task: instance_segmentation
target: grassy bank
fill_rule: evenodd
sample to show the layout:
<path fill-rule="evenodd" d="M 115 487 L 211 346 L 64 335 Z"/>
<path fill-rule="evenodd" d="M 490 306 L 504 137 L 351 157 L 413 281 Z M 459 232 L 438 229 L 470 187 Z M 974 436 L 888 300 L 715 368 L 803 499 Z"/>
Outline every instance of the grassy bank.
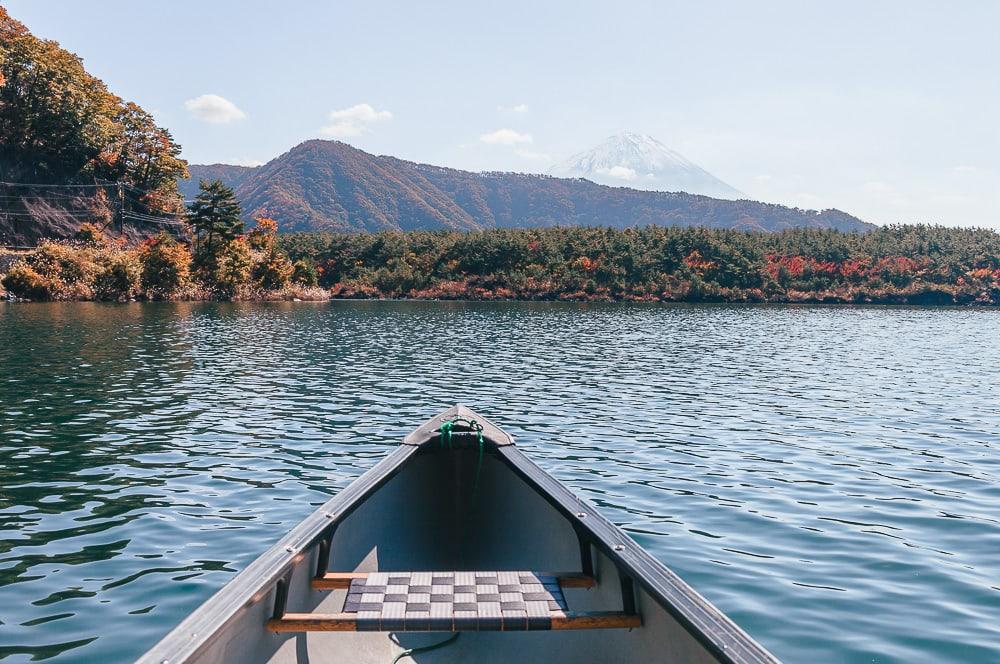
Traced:
<path fill-rule="evenodd" d="M 362 234 L 275 234 L 274 227 L 265 225 L 205 253 L 164 235 L 137 246 L 123 246 L 90 233 L 72 243 L 45 243 L 35 250 L 0 263 L 3 287 L 19 298 L 39 300 L 409 298 L 420 299 L 838 303 L 1000 305 L 1000 235 L 993 231 L 922 226 L 893 226 L 862 234 L 820 230 L 796 230 L 773 234 L 692 228 L 649 227 L 622 231 L 605 228 L 496 229 L 482 232 L 425 232 Z"/>
<path fill-rule="evenodd" d="M 317 287 L 315 272 L 308 266 L 293 263 L 274 246 L 274 232 L 253 231 L 232 241 L 215 244 L 211 251 L 192 251 L 190 246 L 165 233 L 134 246 L 106 238 L 95 227 L 85 225 L 74 241 L 45 241 L 34 250 L 0 257 L 0 295 L 28 301 L 46 301 L 215 300 L 321 300 L 330 298 L 330 290 Z"/>

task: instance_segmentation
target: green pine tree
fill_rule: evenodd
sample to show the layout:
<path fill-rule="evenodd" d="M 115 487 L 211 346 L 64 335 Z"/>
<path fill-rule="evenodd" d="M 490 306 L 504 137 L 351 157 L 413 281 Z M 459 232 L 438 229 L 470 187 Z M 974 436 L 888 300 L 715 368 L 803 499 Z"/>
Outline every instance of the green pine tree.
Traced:
<path fill-rule="evenodd" d="M 244 231 L 241 206 L 236 199 L 233 190 L 218 180 L 210 182 L 202 180 L 199 185 L 200 191 L 195 200 L 189 207 L 188 221 L 194 233 L 198 253 L 210 256 L 215 254 L 219 244 L 229 242 Z"/>

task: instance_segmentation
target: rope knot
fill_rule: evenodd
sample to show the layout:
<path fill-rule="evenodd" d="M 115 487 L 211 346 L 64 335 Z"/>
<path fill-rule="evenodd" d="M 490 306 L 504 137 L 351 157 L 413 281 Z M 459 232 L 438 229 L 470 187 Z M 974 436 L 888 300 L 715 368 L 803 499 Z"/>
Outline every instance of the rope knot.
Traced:
<path fill-rule="evenodd" d="M 452 447 L 452 432 L 455 421 L 445 421 L 440 428 L 440 437 L 439 441 L 442 448 L 443 448 L 447 445 L 448 449 Z"/>
<path fill-rule="evenodd" d="M 485 446 L 485 442 L 483 434 L 484 426 L 475 420 L 459 417 L 457 417 L 452 420 L 443 422 L 439 429 L 440 434 L 439 439 L 439 444 L 442 449 L 447 448 L 452 450 L 452 434 L 456 424 L 465 424 L 470 431 L 474 431 L 477 437 L 478 453 L 478 458 L 475 475 L 473 492 L 478 486 Z"/>

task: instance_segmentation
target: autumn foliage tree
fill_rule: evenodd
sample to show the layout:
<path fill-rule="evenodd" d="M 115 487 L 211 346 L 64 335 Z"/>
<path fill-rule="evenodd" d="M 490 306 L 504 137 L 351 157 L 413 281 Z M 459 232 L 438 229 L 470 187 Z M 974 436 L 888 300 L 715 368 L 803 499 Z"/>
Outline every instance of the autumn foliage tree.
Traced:
<path fill-rule="evenodd" d="M 173 141 L 169 131 L 157 126 L 152 116 L 136 104 L 129 102 L 120 105 L 115 117 L 118 128 L 114 140 L 105 147 L 99 158 L 104 165 L 104 178 L 129 184 L 131 189 L 126 192 L 127 200 L 133 203 L 133 207 L 147 213 L 158 214 L 178 214 L 183 212 L 183 202 L 177 191 L 177 179 L 188 175 L 186 164 L 180 157 L 181 147 Z"/>
<path fill-rule="evenodd" d="M 162 233 L 146 241 L 140 248 L 139 253 L 142 263 L 141 283 L 151 299 L 169 299 L 190 285 L 192 256 L 186 246 L 176 241 L 174 237 L 166 233 Z"/>
<path fill-rule="evenodd" d="M 253 278 L 256 286 L 264 290 L 280 290 L 288 285 L 294 273 L 294 266 L 283 251 L 279 250 L 276 242 L 278 226 L 276 221 L 268 217 L 258 217 L 254 228 L 247 235 L 248 242 L 251 247 L 259 252 L 259 258 L 253 270 Z"/>
<path fill-rule="evenodd" d="M 255 219 L 255 227 L 251 229 L 247 235 L 248 242 L 252 248 L 269 252 L 273 252 L 275 247 L 278 225 L 276 221 L 269 217 L 259 217 Z"/>
<path fill-rule="evenodd" d="M 176 184 L 177 177 L 187 177 L 187 165 L 180 157 L 180 148 L 165 129 L 158 127 L 152 117 L 137 105 L 123 100 L 109 91 L 104 83 L 86 71 L 80 58 L 60 47 L 56 41 L 38 39 L 0 7 L 0 172 L 3 180 L 32 183 L 81 184 L 108 181 L 123 184 L 127 209 L 156 214 L 177 213 L 183 205 Z"/>

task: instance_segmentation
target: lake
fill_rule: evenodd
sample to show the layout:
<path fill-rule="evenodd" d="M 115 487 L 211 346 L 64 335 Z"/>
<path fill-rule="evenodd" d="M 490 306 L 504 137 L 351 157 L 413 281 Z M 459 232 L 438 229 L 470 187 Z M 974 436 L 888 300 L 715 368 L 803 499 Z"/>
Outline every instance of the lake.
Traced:
<path fill-rule="evenodd" d="M 957 309 L 691 306 L 531 303 L 336 302 L 240 304 L 0 304 L 0 657 L 3 661 L 126 662 L 139 655 L 298 521 L 372 465 L 419 423 L 455 402 L 470 405 L 511 432 L 528 455 L 590 502 L 787 662 L 998 662 L 1000 646 L 1000 311 Z"/>

